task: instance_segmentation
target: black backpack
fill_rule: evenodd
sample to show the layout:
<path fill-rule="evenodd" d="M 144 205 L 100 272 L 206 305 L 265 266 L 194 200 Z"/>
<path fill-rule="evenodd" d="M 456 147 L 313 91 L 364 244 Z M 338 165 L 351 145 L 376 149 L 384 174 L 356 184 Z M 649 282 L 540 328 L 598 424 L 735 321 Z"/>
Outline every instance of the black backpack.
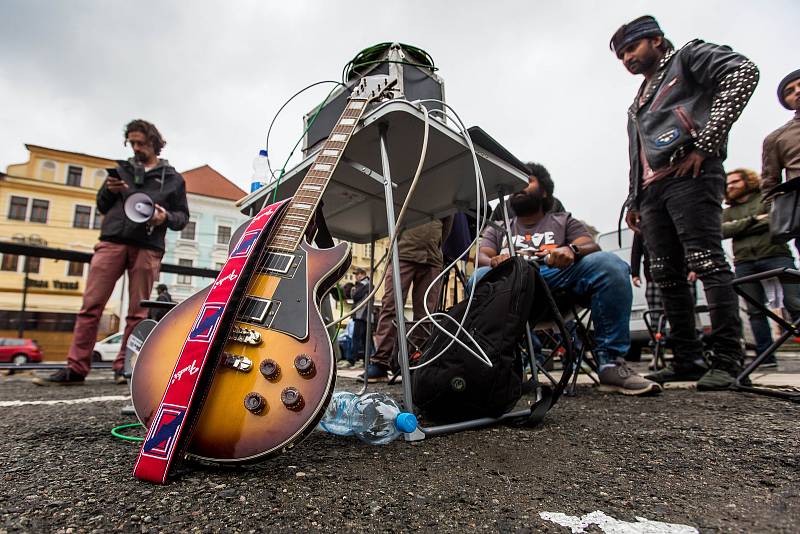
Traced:
<path fill-rule="evenodd" d="M 522 395 L 522 365 L 518 347 L 524 336 L 526 322 L 533 324 L 551 312 L 552 298 L 537 270 L 520 257 L 514 257 L 502 263 L 487 273 L 475 287 L 474 299 L 463 327 L 480 345 L 494 366 L 490 368 L 455 342 L 436 360 L 412 372 L 412 392 L 415 404 L 422 415 L 435 421 L 445 423 L 485 417 L 497 417 L 511 410 Z M 435 327 L 432 335 L 421 348 L 422 355 L 415 365 L 427 363 L 453 340 Z M 455 304 L 447 313 L 459 323 L 462 319 L 467 306 L 467 300 Z M 442 320 L 438 324 L 453 334 L 458 328 L 454 321 Z M 462 331 L 457 338 L 474 350 L 472 344 Z"/>

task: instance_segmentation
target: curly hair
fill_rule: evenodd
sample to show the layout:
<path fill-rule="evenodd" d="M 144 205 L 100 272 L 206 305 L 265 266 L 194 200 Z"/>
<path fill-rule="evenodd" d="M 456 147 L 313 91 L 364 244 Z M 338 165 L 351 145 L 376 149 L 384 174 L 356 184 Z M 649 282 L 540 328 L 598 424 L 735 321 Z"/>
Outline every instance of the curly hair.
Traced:
<path fill-rule="evenodd" d="M 551 210 L 554 204 L 554 184 L 548 170 L 541 164 L 534 162 L 528 162 L 526 165 L 529 175 L 530 176 L 535 176 L 539 184 L 547 194 L 543 201 L 543 210 L 545 213 Z"/>
<path fill-rule="evenodd" d="M 738 168 L 727 172 L 727 175 L 736 174 L 743 178 L 745 185 L 745 193 L 760 192 L 760 177 L 754 170 L 743 168 Z M 731 201 L 726 190 L 725 199 L 729 202 Z"/>
<path fill-rule="evenodd" d="M 125 143 L 127 143 L 128 135 L 132 132 L 139 132 L 145 135 L 146 139 L 150 142 L 156 155 L 160 155 L 162 148 L 166 145 L 166 141 L 155 126 L 150 122 L 140 119 L 135 119 L 126 125 L 124 133 Z"/>

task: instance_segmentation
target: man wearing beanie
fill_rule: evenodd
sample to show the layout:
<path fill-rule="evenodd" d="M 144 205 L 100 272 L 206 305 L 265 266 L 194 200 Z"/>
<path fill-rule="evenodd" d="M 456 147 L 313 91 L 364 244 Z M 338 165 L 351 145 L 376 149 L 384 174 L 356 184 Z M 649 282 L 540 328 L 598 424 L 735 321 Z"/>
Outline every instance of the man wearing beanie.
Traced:
<path fill-rule="evenodd" d="M 737 297 L 731 286 L 733 276 L 721 246 L 721 203 L 725 190 L 725 173 L 723 168 L 729 131 L 751 96 L 758 81 L 758 68 L 745 57 L 725 47 L 694 39 L 676 51 L 652 16 L 642 16 L 619 28 L 611 38 L 610 47 L 631 74 L 644 76 L 644 80 L 628 113 L 630 180 L 626 222 L 635 231 L 641 233 L 650 257 L 652 278 L 661 289 L 666 314 L 670 324 L 674 358 L 668 367 L 646 377 L 658 382 L 697 380 L 698 390 L 726 389 L 733 384 L 744 359 L 740 340 L 742 334 Z M 694 272 L 703 282 L 711 317 L 713 354 L 708 368 L 695 327 L 693 301 L 687 281 L 688 272 Z"/>
<path fill-rule="evenodd" d="M 779 101 L 786 109 L 796 112 L 791 120 L 767 136 L 763 142 L 762 165 L 762 184 L 761 189 L 764 195 L 768 194 L 770 190 L 782 181 L 781 173 L 785 171 L 786 181 L 800 177 L 800 68 L 785 77 L 779 84 L 777 93 Z"/>

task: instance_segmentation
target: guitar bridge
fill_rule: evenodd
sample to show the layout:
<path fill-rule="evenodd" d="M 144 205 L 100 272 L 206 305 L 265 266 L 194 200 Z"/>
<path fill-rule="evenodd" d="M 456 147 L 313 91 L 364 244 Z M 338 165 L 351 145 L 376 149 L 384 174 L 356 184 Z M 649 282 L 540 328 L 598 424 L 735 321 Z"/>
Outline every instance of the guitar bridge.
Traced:
<path fill-rule="evenodd" d="M 229 337 L 231 340 L 249 345 L 259 345 L 262 341 L 262 337 L 260 333 L 252 329 L 244 327 L 234 326 L 231 331 L 231 335 Z"/>

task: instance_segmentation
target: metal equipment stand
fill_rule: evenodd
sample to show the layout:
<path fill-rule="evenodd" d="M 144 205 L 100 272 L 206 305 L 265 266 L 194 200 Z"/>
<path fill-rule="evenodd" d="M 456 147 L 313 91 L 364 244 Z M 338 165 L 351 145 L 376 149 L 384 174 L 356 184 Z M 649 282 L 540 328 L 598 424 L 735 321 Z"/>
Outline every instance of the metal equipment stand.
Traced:
<path fill-rule="evenodd" d="M 737 376 L 734 390 L 742 391 L 780 398 L 800 403 L 800 393 L 794 393 L 761 387 L 755 387 L 745 384 L 750 374 L 765 360 L 774 353 L 788 338 L 800 335 L 800 320 L 790 323 L 770 310 L 763 302 L 759 302 L 744 290 L 743 284 L 750 283 L 760 283 L 763 279 L 776 278 L 783 283 L 792 284 L 800 284 L 800 271 L 794 269 L 780 268 L 736 279 L 732 283 L 735 292 L 749 303 L 758 308 L 768 317 L 780 325 L 784 331 L 782 335 L 771 344 L 765 351 L 760 354 Z"/>

